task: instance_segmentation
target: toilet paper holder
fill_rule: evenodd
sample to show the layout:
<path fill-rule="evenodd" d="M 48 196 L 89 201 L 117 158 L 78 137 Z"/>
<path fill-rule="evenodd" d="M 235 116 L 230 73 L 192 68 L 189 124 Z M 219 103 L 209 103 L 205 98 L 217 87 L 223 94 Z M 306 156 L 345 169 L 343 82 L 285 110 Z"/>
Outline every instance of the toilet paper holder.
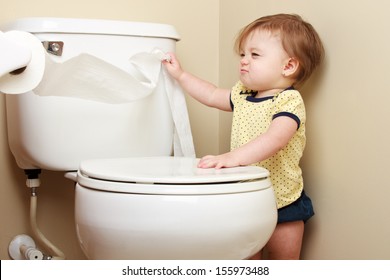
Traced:
<path fill-rule="evenodd" d="M 49 53 L 57 56 L 61 56 L 63 51 L 64 43 L 61 41 L 42 41 L 42 43 L 46 51 Z"/>

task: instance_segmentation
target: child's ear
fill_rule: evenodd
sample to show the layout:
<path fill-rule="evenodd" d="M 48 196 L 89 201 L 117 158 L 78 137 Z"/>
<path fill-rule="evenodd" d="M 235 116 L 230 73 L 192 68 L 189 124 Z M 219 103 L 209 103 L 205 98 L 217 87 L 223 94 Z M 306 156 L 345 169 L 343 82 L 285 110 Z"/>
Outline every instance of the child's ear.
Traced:
<path fill-rule="evenodd" d="M 298 73 L 299 63 L 299 62 L 296 58 L 292 57 L 288 59 L 283 68 L 282 74 L 286 77 L 290 77 L 294 76 L 294 74 Z"/>

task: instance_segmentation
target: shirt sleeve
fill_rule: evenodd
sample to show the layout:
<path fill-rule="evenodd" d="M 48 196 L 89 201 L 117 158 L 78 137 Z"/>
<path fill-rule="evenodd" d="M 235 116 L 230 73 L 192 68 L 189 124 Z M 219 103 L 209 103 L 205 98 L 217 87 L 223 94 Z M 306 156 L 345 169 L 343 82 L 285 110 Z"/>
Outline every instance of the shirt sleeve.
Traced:
<path fill-rule="evenodd" d="M 296 121 L 299 129 L 302 123 L 306 121 L 306 116 L 304 103 L 302 98 L 300 94 L 297 90 L 286 90 L 278 95 L 274 100 L 275 104 L 275 108 L 273 116 L 273 120 L 274 119 L 281 116 L 285 116 L 290 117 Z"/>

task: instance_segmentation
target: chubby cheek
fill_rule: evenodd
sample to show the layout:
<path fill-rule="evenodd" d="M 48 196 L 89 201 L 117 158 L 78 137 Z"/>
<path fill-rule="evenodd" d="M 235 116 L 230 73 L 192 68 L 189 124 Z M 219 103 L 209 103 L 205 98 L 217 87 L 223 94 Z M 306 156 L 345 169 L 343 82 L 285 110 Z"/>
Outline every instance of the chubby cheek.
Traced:
<path fill-rule="evenodd" d="M 241 75 L 240 78 L 240 80 L 245 87 L 252 90 L 257 90 L 258 88 L 259 81 L 255 79 L 248 77 L 248 75 Z"/>
<path fill-rule="evenodd" d="M 247 87 L 253 89 L 254 89 L 254 86 L 263 80 L 263 76 L 264 77 L 268 74 L 265 72 L 264 74 L 263 72 L 256 69 L 256 72 L 255 70 L 245 71 L 240 71 L 240 79 L 243 84 Z"/>
<path fill-rule="evenodd" d="M 250 78 L 248 73 L 244 73 L 241 71 L 240 70 L 239 76 L 240 80 L 244 85 L 245 86 L 247 87 L 249 82 L 250 82 L 251 79 Z"/>

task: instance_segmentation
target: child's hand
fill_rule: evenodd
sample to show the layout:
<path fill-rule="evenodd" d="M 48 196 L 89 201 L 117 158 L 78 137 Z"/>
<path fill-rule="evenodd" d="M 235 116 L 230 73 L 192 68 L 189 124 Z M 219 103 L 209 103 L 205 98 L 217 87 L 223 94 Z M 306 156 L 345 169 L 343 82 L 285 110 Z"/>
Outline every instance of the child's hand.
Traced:
<path fill-rule="evenodd" d="M 198 167 L 199 168 L 213 168 L 218 169 L 231 167 L 235 167 L 240 165 L 238 161 L 234 156 L 232 152 L 231 152 L 216 156 L 208 155 L 199 160 Z"/>
<path fill-rule="evenodd" d="M 173 53 L 167 53 L 167 57 L 168 55 L 170 59 L 166 59 L 162 61 L 163 64 L 168 72 L 174 79 L 179 80 L 180 77 L 184 71 L 183 70 L 179 62 L 176 57 Z"/>

